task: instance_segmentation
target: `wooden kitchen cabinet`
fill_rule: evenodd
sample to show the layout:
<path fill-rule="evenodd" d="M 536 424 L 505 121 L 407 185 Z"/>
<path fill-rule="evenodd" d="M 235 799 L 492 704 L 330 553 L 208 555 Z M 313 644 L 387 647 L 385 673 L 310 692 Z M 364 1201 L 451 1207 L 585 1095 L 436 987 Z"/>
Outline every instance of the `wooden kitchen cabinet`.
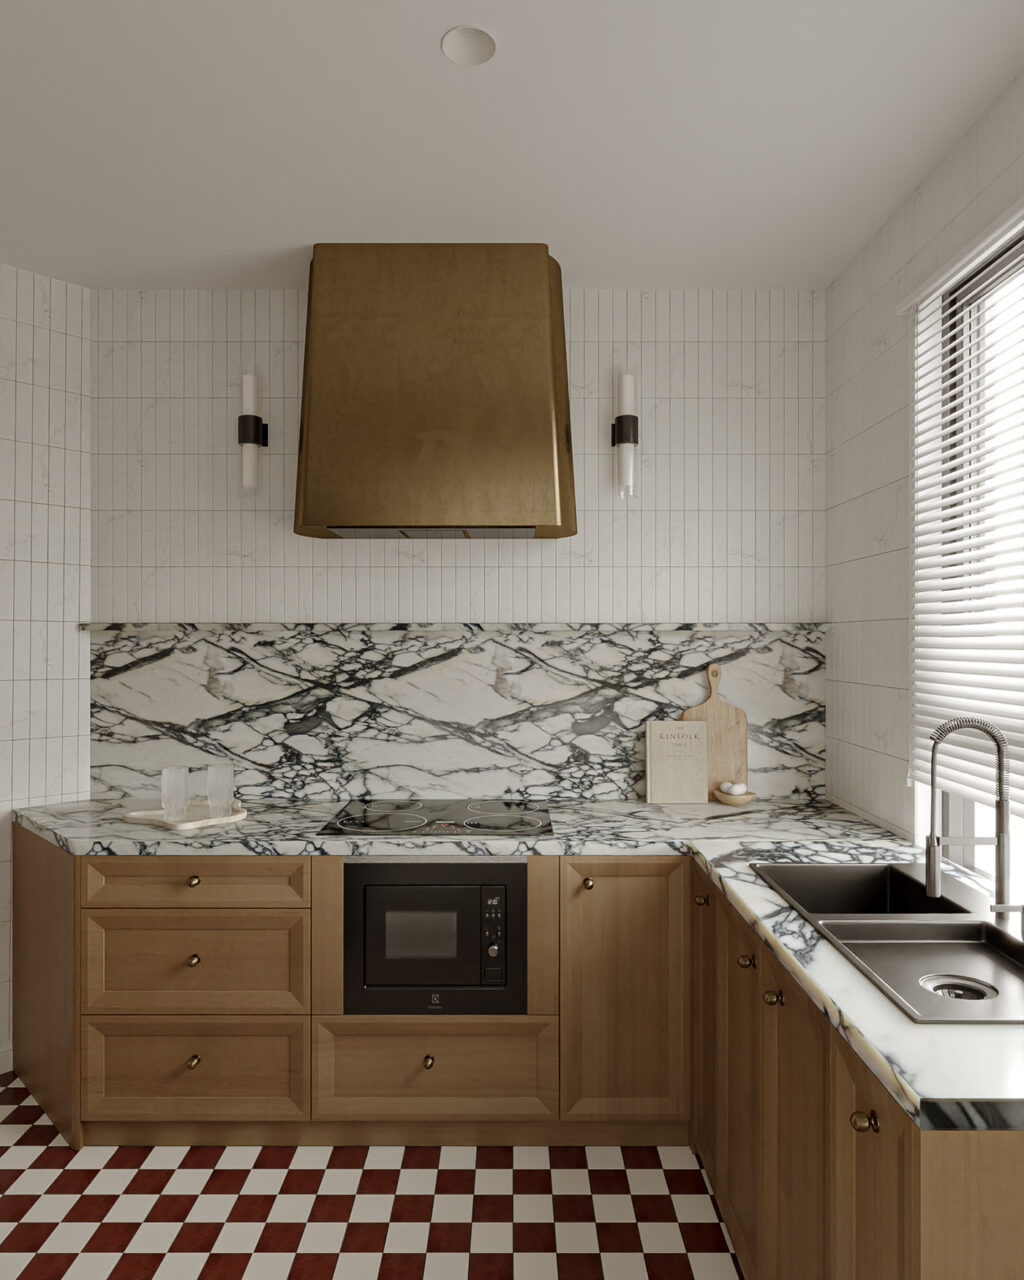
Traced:
<path fill-rule="evenodd" d="M 84 1018 L 82 1026 L 82 1116 L 85 1121 L 274 1121 L 306 1119 L 309 1113 L 309 1019 L 298 1017 L 255 1018 L 117 1017 Z"/>
<path fill-rule="evenodd" d="M 1024 1183 L 1024 1134 L 1011 1130 L 931 1130 L 919 1128 L 801 988 L 796 979 L 704 874 L 694 867 L 691 903 L 694 983 L 693 1106 L 695 1138 L 747 1280 L 1021 1280 L 1024 1237 L 1018 1190 Z M 714 986 L 714 1007 L 705 994 Z"/>
<path fill-rule="evenodd" d="M 830 1276 L 835 1280 L 907 1280 L 918 1275 L 916 1249 L 917 1223 L 915 1181 L 920 1131 L 863 1063 L 837 1034 L 833 1034 L 830 1052 L 830 1146 L 831 1176 L 829 1220 Z M 925 1280 L 938 1280 L 938 1273 L 931 1273 Z"/>
<path fill-rule="evenodd" d="M 344 859 L 298 856 L 76 857 L 17 825 L 14 834 L 14 1030 L 16 1066 L 71 1145 L 122 1143 L 480 1142 L 487 1144 L 686 1143 L 688 1093 L 684 1032 L 688 1020 L 686 859 L 675 857 L 530 858 L 527 863 L 526 1013 L 515 1016 L 352 1016 L 344 1008 Z M 561 1040 L 563 1007 L 570 1026 Z"/>
<path fill-rule="evenodd" d="M 163 857 L 119 857 L 103 855 L 79 859 L 82 907 L 150 908 L 302 908 L 310 906 L 310 858 L 293 856 L 203 855 Z"/>
<path fill-rule="evenodd" d="M 703 1011 L 699 1034 L 711 1037 L 713 1047 L 696 1051 L 695 1083 L 703 1070 L 705 1097 L 693 1104 L 713 1113 L 701 1131 L 702 1154 L 748 1280 L 820 1280 L 824 1273 L 826 1197 L 825 1189 L 827 1022 L 720 892 L 712 890 L 709 908 L 702 901 L 711 885 L 693 877 L 698 890 L 693 896 L 694 933 L 702 929 L 714 969 L 715 1005 Z M 800 1230 L 787 1229 L 795 1205 L 800 1205 Z"/>
<path fill-rule="evenodd" d="M 689 960 L 691 987 L 691 1096 L 690 1119 L 691 1145 L 700 1156 L 712 1182 L 716 1181 L 716 1159 L 715 1102 L 718 1092 L 715 1077 L 716 1025 L 715 954 L 716 892 L 709 878 L 695 866 L 691 866 L 690 894 L 692 903 Z"/>
<path fill-rule="evenodd" d="M 826 1225 L 828 1210 L 826 1175 L 828 1119 L 826 1097 L 829 1054 L 829 1023 L 787 970 L 777 963 L 765 946 L 759 988 L 761 996 L 762 1106 L 761 1215 L 758 1273 L 762 1280 L 818 1280 L 826 1274 Z M 798 1205 L 799 1227 L 793 1214 Z"/>
<path fill-rule="evenodd" d="M 561 1113 L 563 1120 L 683 1121 L 686 1117 L 688 1099 L 687 1056 L 684 1052 L 688 984 L 685 979 L 686 888 L 689 868 L 687 860 L 673 857 L 602 856 L 561 859 Z"/>
<path fill-rule="evenodd" d="M 82 1006 L 84 1012 L 120 1013 L 303 1013 L 308 1008 L 309 912 L 304 910 L 163 910 L 91 910 L 82 913 Z"/>
<path fill-rule="evenodd" d="M 313 1118 L 335 1120 L 556 1120 L 558 1112 L 558 1019 L 496 1015 L 461 1017 L 358 1015 L 344 1018 L 313 1020 Z"/>
<path fill-rule="evenodd" d="M 716 1092 L 714 1130 L 716 1147 L 714 1187 L 747 1277 L 758 1277 L 756 1262 L 760 1255 L 763 1202 L 763 1134 L 762 979 L 766 950 L 747 925 L 719 892 L 714 899 L 714 953 L 716 1008 L 714 1075 Z"/>

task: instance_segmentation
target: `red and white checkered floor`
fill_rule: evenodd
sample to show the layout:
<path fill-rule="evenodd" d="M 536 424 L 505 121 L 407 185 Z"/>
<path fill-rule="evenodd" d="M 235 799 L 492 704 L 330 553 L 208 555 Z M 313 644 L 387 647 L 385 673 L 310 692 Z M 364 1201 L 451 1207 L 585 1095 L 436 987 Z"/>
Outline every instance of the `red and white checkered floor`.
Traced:
<path fill-rule="evenodd" d="M 702 1171 L 689 1148 L 547 1147 L 134 1147 L 69 1149 L 16 1077 L 0 1074 L 0 1280 L 349 1280 L 737 1280 L 739 1273 Z"/>

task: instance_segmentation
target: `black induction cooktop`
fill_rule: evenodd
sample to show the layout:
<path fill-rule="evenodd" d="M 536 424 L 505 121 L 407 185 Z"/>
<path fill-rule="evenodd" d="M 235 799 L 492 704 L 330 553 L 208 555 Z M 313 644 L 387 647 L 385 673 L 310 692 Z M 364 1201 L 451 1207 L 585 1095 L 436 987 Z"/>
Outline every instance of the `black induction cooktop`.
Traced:
<path fill-rule="evenodd" d="M 530 837 L 550 835 L 552 830 L 548 811 L 531 801 L 508 799 L 473 800 L 412 799 L 350 801 L 317 834 L 328 835 L 399 838 L 487 836 Z"/>

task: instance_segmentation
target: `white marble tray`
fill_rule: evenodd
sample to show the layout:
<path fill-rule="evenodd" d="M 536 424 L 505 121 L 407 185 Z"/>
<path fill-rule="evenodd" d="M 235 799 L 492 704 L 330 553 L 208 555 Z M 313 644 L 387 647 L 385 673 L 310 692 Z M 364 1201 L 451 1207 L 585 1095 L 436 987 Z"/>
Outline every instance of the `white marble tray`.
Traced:
<path fill-rule="evenodd" d="M 124 821 L 176 831 L 183 832 L 239 823 L 246 818 L 247 812 L 237 800 L 232 803 L 232 814 L 222 817 L 210 817 L 208 804 L 204 802 L 196 802 L 188 806 L 186 819 L 179 821 L 168 820 L 164 815 L 164 810 L 132 811 L 125 811 L 120 815 Z"/>

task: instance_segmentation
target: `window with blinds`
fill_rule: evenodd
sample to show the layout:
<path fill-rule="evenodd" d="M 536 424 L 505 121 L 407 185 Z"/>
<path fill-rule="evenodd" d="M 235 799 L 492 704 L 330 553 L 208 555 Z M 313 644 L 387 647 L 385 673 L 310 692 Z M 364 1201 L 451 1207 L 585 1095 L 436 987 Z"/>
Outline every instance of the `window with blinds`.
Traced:
<path fill-rule="evenodd" d="M 1010 805 L 1014 814 L 1024 815 L 1024 237 L 971 274 L 918 304 L 914 366 L 912 701 L 912 777 L 926 783 L 930 766 L 930 733 L 940 722 L 957 715 L 983 716 L 1003 730 L 1009 742 Z M 940 747 L 939 785 L 951 794 L 991 803 L 995 776 L 991 742 L 978 733 L 960 732 Z"/>

